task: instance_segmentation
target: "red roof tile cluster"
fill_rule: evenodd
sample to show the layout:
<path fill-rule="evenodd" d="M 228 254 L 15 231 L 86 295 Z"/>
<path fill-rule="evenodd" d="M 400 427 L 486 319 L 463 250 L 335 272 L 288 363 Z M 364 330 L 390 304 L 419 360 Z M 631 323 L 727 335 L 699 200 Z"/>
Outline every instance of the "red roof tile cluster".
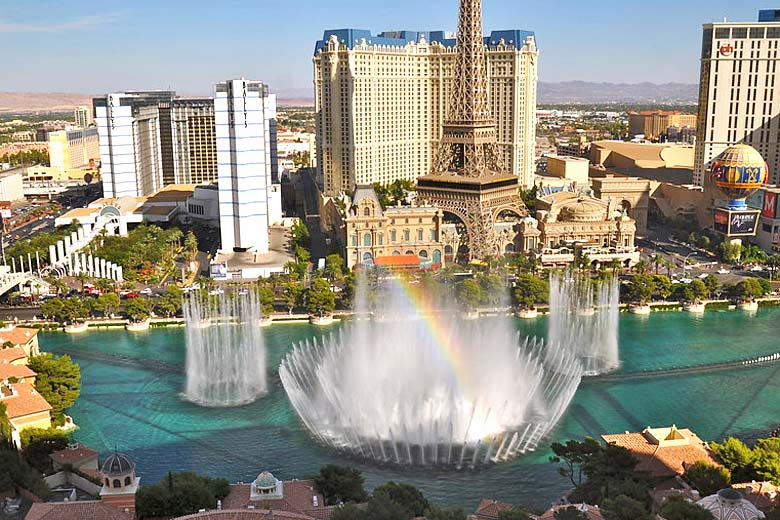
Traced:
<path fill-rule="evenodd" d="M 13 419 L 40 412 L 48 411 L 52 409 L 51 405 L 39 394 L 31 384 L 25 382 L 21 382 L 9 385 L 16 395 L 5 397 L 0 401 L 6 404 L 8 419 Z"/>
<path fill-rule="evenodd" d="M 99 501 L 76 501 L 74 502 L 38 503 L 33 504 L 24 520 L 134 520 L 134 514 L 118 509 Z"/>
<path fill-rule="evenodd" d="M 176 518 L 175 520 L 206 519 L 223 520 L 255 520 L 266 519 L 289 520 L 312 520 L 309 516 L 292 512 L 272 510 L 257 510 L 218 510 L 194 514 Z"/>
<path fill-rule="evenodd" d="M 16 345 L 25 345 L 37 335 L 39 329 L 20 327 L 18 326 L 6 331 L 0 329 L 0 345 L 8 341 Z"/>
<path fill-rule="evenodd" d="M 77 445 L 53 452 L 50 456 L 52 460 L 60 464 L 74 464 L 95 458 L 98 456 L 98 452 L 79 444 Z"/>
<path fill-rule="evenodd" d="M 6 363 L 0 363 L 0 381 L 8 379 L 12 377 L 19 379 L 24 379 L 36 376 L 36 373 L 26 365 L 18 365 Z"/>
<path fill-rule="evenodd" d="M 739 491 L 742 496 L 758 508 L 764 511 L 768 510 L 776 506 L 780 506 L 780 488 L 769 482 L 753 482 L 747 483 L 742 483 L 732 484 L 731 487 Z"/>
<path fill-rule="evenodd" d="M 538 520 L 554 520 L 556 511 L 563 510 L 572 507 L 577 508 L 580 512 L 584 513 L 588 520 L 605 520 L 598 507 L 599 506 L 594 506 L 585 504 L 570 504 L 566 505 L 562 505 L 554 506 L 539 517 Z"/>
<path fill-rule="evenodd" d="M 639 463 L 636 468 L 639 471 L 645 471 L 656 477 L 669 477 L 683 474 L 687 466 L 701 460 L 712 465 L 720 465 L 714 458 L 707 444 L 689 429 L 679 429 L 678 432 L 688 439 L 688 443 L 683 445 L 661 446 L 652 442 L 642 433 L 607 434 L 601 436 L 605 442 L 626 448 L 638 459 Z"/>
<path fill-rule="evenodd" d="M 512 510 L 514 506 L 512 504 L 495 501 L 496 500 L 483 499 L 479 504 L 475 512 L 476 517 L 481 520 L 484 519 L 497 519 L 500 512 Z"/>
<path fill-rule="evenodd" d="M 13 348 L 8 348 L 6 349 L 0 348 L 0 363 L 11 363 L 20 359 L 23 359 L 27 357 L 25 350 L 21 347 L 15 347 Z"/>
<path fill-rule="evenodd" d="M 256 502 L 250 500 L 251 484 L 233 484 L 230 488 L 230 492 L 223 502 L 224 509 L 235 510 L 245 509 L 252 504 L 258 509 L 270 509 L 276 511 L 288 511 L 301 513 L 318 518 L 328 518 L 331 508 L 325 506 L 325 500 L 323 495 L 316 491 L 313 480 L 295 480 L 283 482 L 283 497 L 276 499 L 265 499 Z M 326 516 L 318 516 L 320 511 L 327 511 Z M 314 507 L 315 496 L 318 506 Z"/>

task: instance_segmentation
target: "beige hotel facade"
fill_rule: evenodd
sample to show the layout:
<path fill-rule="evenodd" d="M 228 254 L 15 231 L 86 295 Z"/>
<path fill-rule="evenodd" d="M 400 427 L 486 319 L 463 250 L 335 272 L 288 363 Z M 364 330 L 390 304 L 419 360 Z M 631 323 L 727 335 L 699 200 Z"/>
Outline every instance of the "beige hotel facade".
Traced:
<path fill-rule="evenodd" d="M 346 29 L 325 32 L 324 39 L 318 42 L 313 59 L 316 115 L 318 168 L 323 176 L 326 195 L 351 193 L 357 185 L 388 184 L 397 179 L 414 179 L 429 173 L 451 97 L 456 53 L 454 35 L 442 32 L 424 33 L 401 31 L 372 36 L 365 30 Z M 525 187 L 533 186 L 538 51 L 533 33 L 526 31 L 495 31 L 485 38 L 487 49 L 489 101 L 495 122 L 505 168 L 518 177 L 518 183 Z"/>
<path fill-rule="evenodd" d="M 760 10 L 758 22 L 720 22 L 703 24 L 699 106 L 693 183 L 703 185 L 705 175 L 713 160 L 729 146 L 738 143 L 749 144 L 761 153 L 769 167 L 769 184 L 780 183 L 780 81 L 778 68 L 780 44 L 780 10 Z"/>

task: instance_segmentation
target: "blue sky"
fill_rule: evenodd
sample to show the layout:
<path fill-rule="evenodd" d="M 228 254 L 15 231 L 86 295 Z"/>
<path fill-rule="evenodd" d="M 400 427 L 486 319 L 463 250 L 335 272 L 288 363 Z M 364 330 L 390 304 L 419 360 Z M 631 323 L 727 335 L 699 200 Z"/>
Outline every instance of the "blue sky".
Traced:
<path fill-rule="evenodd" d="M 268 82 L 275 91 L 311 90 L 311 54 L 324 29 L 351 27 L 369 29 L 374 33 L 389 29 L 456 30 L 457 0 L 107 0 L 0 0 L 0 91 L 22 91 L 99 93 L 114 90 L 170 87 L 182 93 L 208 94 L 214 82 L 233 77 L 250 77 Z M 595 0 L 483 0 L 485 30 L 517 28 L 535 30 L 540 51 L 539 74 L 541 81 L 580 80 L 618 82 L 697 82 L 702 22 L 729 20 L 756 21 L 758 8 L 779 6 L 751 0 Z"/>

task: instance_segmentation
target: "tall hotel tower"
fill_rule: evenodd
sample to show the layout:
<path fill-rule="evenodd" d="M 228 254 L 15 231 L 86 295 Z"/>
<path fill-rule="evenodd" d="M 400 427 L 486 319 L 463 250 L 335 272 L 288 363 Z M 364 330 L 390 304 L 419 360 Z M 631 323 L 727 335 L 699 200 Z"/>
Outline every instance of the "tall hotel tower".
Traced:
<path fill-rule="evenodd" d="M 355 186 L 375 183 L 386 184 L 398 179 L 413 180 L 430 171 L 453 93 L 456 56 L 454 35 L 443 32 L 385 32 L 373 37 L 367 30 L 345 29 L 325 31 L 323 40 L 317 42 L 313 59 L 317 137 L 318 168 L 323 176 L 326 194 L 351 193 Z M 496 123 L 498 148 L 502 162 L 524 188 L 533 186 L 535 134 L 535 118 L 538 53 L 533 32 L 519 30 L 494 31 L 483 40 L 485 45 L 487 85 L 492 120 Z"/>
<path fill-rule="evenodd" d="M 705 173 L 711 168 L 712 161 L 730 145 L 741 143 L 751 145 L 765 158 L 769 169 L 769 183 L 780 184 L 780 72 L 778 65 L 780 61 L 780 10 L 760 10 L 758 22 L 721 22 L 703 24 L 699 106 L 693 183 L 703 186 Z"/>
<path fill-rule="evenodd" d="M 220 216 L 222 251 L 251 251 L 261 254 L 269 252 L 269 197 L 274 170 L 277 162 L 275 146 L 276 140 L 276 95 L 269 94 L 267 86 L 258 81 L 241 79 L 225 81 L 216 85 L 214 104 L 216 130 Z"/>

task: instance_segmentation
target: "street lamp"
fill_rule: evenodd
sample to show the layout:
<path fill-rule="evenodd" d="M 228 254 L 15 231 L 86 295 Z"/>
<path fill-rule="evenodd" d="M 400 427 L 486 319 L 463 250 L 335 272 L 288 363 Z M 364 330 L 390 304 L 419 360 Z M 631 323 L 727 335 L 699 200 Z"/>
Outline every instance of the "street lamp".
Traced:
<path fill-rule="evenodd" d="M 687 278 L 686 274 L 686 270 L 687 260 L 690 256 L 694 255 L 696 252 L 694 251 L 685 256 L 683 266 L 683 273 L 682 273 L 684 278 Z"/>

